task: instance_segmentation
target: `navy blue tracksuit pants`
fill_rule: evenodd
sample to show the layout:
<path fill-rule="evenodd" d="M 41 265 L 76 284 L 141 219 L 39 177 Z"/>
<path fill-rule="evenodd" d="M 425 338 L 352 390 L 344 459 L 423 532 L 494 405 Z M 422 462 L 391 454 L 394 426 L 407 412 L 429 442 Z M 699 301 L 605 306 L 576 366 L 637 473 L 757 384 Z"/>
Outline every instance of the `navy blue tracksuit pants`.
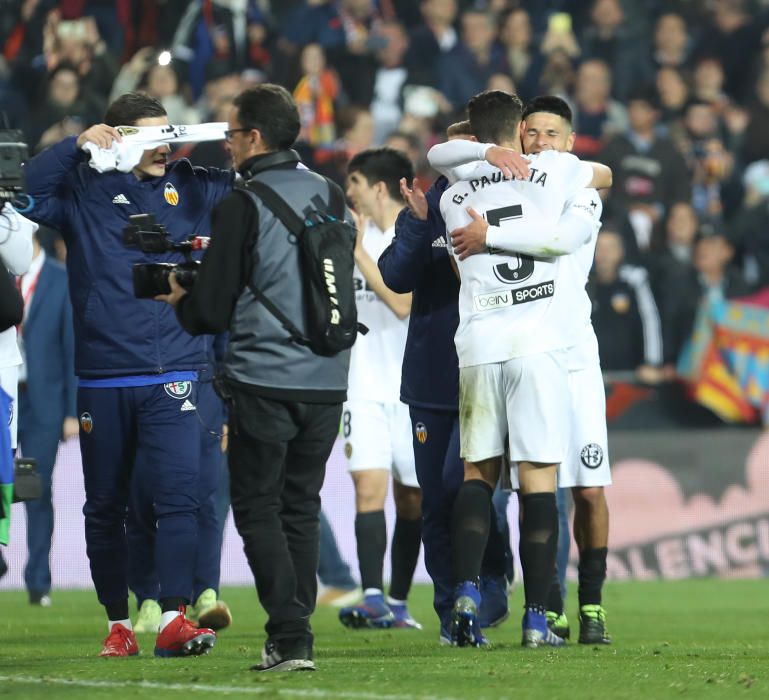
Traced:
<path fill-rule="evenodd" d="M 84 509 L 86 542 L 92 577 L 99 601 L 104 605 L 122 602 L 128 597 L 127 576 L 127 550 L 125 526 L 132 475 L 148 485 L 152 495 L 153 517 L 157 525 L 154 559 L 162 598 L 175 597 L 191 600 L 197 550 L 198 524 L 198 476 L 200 457 L 200 425 L 196 411 L 188 408 L 197 402 L 197 384 L 189 381 L 183 396 L 178 390 L 174 391 L 163 384 L 135 387 L 78 389 L 78 413 L 81 422 L 80 439 L 86 496 Z"/>
<path fill-rule="evenodd" d="M 191 601 L 195 601 L 202 591 L 210 588 L 219 593 L 221 553 L 223 531 L 219 524 L 218 505 L 221 479 L 224 457 L 221 451 L 221 433 L 226 417 L 223 403 L 215 392 L 211 381 L 202 381 L 197 384 L 198 391 L 196 407 L 200 428 L 200 467 L 198 485 L 199 500 L 197 554 Z M 135 594 L 139 607 L 145 599 L 157 600 L 159 596 L 159 583 L 155 565 L 155 520 L 153 514 L 151 484 L 137 477 L 131 485 L 131 502 L 126 526 L 129 559 L 128 578 L 129 589 Z"/>
<path fill-rule="evenodd" d="M 453 505 L 457 492 L 464 481 L 464 465 L 460 456 L 458 412 L 432 410 L 409 406 L 417 477 L 422 491 L 422 506 L 423 520 L 422 535 L 426 568 L 434 584 L 434 607 L 442 623 L 447 622 L 453 605 L 454 584 L 451 566 L 451 522 Z"/>

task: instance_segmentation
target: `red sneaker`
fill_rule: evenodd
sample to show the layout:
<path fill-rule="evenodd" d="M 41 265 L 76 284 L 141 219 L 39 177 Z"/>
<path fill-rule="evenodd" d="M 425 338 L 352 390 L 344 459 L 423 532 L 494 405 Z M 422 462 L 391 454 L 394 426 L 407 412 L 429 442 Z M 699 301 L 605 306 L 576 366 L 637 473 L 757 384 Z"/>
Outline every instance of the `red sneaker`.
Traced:
<path fill-rule="evenodd" d="M 134 656 L 139 654 L 139 649 L 134 632 L 121 624 L 116 624 L 112 626 L 109 634 L 104 641 L 103 647 L 99 655 L 105 657 L 121 657 Z"/>
<path fill-rule="evenodd" d="M 179 610 L 180 614 L 158 634 L 154 651 L 155 656 L 164 657 L 172 657 L 204 654 L 209 652 L 216 640 L 216 635 L 213 630 L 206 628 L 198 628 L 189 620 L 185 616 L 185 606 L 180 606 Z"/>

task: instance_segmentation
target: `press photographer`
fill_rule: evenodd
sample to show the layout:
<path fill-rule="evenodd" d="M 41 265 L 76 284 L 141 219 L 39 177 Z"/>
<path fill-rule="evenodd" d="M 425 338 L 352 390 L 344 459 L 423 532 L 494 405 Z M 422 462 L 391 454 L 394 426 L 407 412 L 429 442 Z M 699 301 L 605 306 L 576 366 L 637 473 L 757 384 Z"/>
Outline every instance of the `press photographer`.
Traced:
<path fill-rule="evenodd" d="M 327 461 L 336 436 L 347 387 L 349 352 L 339 347 L 349 347 L 355 339 L 355 314 L 352 272 L 355 229 L 341 222 L 351 220 L 340 187 L 304 167 L 292 147 L 300 131 L 299 113 L 289 93 L 278 85 L 264 84 L 240 93 L 231 110 L 226 140 L 234 163 L 246 183 L 223 200 L 213 213 L 211 244 L 203 259 L 195 286 L 188 294 L 170 275 L 171 293 L 157 298 L 175 306 L 180 323 L 191 334 L 231 332 L 224 363 L 225 386 L 230 395 L 229 460 L 233 512 L 262 604 L 268 614 L 267 638 L 261 663 L 252 668 L 257 671 L 313 669 L 313 636 L 309 621 L 316 602 L 319 529 L 320 491 Z M 305 234 L 314 226 L 303 227 L 308 219 L 333 227 L 334 243 L 325 249 L 326 277 L 319 282 L 333 285 L 340 298 L 352 298 L 352 310 L 342 304 L 323 317 L 352 331 L 335 350 L 321 347 L 310 323 L 319 316 L 305 310 L 312 307 L 315 275 L 306 263 L 315 256 L 305 245 L 323 237 Z M 319 333 L 326 340 L 335 335 Z"/>

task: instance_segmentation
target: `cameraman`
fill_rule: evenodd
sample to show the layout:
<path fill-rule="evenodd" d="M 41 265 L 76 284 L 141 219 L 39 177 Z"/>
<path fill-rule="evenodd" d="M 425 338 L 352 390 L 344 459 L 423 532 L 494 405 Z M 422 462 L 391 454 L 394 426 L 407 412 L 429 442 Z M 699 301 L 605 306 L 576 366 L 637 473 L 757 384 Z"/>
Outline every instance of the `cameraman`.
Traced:
<path fill-rule="evenodd" d="M 198 543 L 200 424 L 195 407 L 197 396 L 197 372 L 206 366 L 206 341 L 181 331 L 172 311 L 133 296 L 132 262 L 181 262 L 180 254 L 149 256 L 124 247 L 122 232 L 133 214 L 150 213 L 167 229 L 172 240 L 179 242 L 208 230 L 210 210 L 232 188 L 234 173 L 193 167 L 185 158 L 168 164 L 169 146 L 163 145 L 144 151 L 138 164 L 128 173 L 114 171 L 99 173 L 88 165 L 83 148 L 88 141 L 106 150 L 122 138 L 116 126 L 167 126 L 166 111 L 156 99 L 142 93 L 126 93 L 109 105 L 103 123 L 90 127 L 78 137 L 67 137 L 30 160 L 25 166 L 28 189 L 35 202 L 31 217 L 58 229 L 65 238 L 75 334 L 75 371 L 79 379 L 78 408 L 86 500 L 84 508 L 87 551 L 97 596 L 107 612 L 110 630 L 100 655 L 127 656 L 139 653 L 128 613 L 127 562 L 125 525 L 130 477 L 143 480 L 151 494 L 157 528 L 155 552 L 162 615 L 154 652 L 158 656 L 176 656 L 205 653 L 216 640 L 211 629 L 197 629 L 184 617 L 184 607 L 190 602 Z"/>
<path fill-rule="evenodd" d="M 309 620 L 316 603 L 320 497 L 326 463 L 336 437 L 347 387 L 349 350 L 330 357 L 316 355 L 306 346 L 291 342 L 282 325 L 253 294 L 255 289 L 269 296 L 293 324 L 304 331 L 303 281 L 295 238 L 260 200 L 257 207 L 246 193 L 236 190 L 215 209 L 212 220 L 212 243 L 204 257 L 195 287 L 187 294 L 171 275 L 172 294 L 157 298 L 175 306 L 182 326 L 192 334 L 231 332 L 224 363 L 225 386 L 232 398 L 229 432 L 229 460 L 233 513 L 255 581 L 260 600 L 269 617 L 266 627 L 268 637 L 258 671 L 312 669 L 312 636 Z M 246 181 L 266 182 L 301 216 L 307 209 L 328 207 L 334 185 L 301 165 L 298 154 L 291 149 L 300 130 L 298 111 L 288 91 L 276 85 L 265 84 L 244 91 L 234 100 L 226 139 L 236 167 Z"/>
<path fill-rule="evenodd" d="M 6 425 L 10 425 L 10 443 L 12 451 L 16 448 L 17 414 L 15 407 L 18 389 L 17 384 L 19 367 L 23 361 L 17 344 L 16 324 L 21 322 L 23 315 L 23 302 L 13 280 L 13 275 L 20 275 L 26 272 L 32 260 L 32 235 L 38 226 L 21 215 L 6 201 L 0 212 L 0 295 L 0 315 L 2 322 L 0 326 L 0 387 L 10 399 L 9 409 L 10 413 L 9 419 L 0 421 L 0 429 L 4 430 Z M 7 545 L 7 528 L 10 515 L 10 503 L 3 503 L 3 513 L 0 517 L 0 542 Z M 7 570 L 7 566 L 0 552 L 0 578 Z"/>

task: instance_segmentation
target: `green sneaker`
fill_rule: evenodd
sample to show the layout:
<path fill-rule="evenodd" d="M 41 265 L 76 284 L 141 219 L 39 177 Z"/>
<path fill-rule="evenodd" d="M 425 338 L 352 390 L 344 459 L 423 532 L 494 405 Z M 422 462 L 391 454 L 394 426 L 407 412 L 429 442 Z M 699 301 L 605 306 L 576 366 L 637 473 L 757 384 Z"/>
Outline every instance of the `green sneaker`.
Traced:
<path fill-rule="evenodd" d="M 133 626 L 134 633 L 147 633 L 151 632 L 157 634 L 161 619 L 162 611 L 160 606 L 157 601 L 150 599 L 146 599 L 141 604 L 136 622 Z"/>
<path fill-rule="evenodd" d="M 570 628 L 568 620 L 564 612 L 560 614 L 552 611 L 546 611 L 546 617 L 548 626 L 553 633 L 563 639 L 569 639 L 570 635 Z"/>
<path fill-rule="evenodd" d="M 580 625 L 579 644 L 611 644 L 612 640 L 607 631 L 606 626 L 606 614 L 604 609 L 599 605 L 584 605 L 580 607 L 579 619 Z"/>
<path fill-rule="evenodd" d="M 206 589 L 199 596 L 194 605 L 188 613 L 188 617 L 198 623 L 198 627 L 203 628 L 207 628 L 216 631 L 229 626 L 233 620 L 228 606 L 223 602 L 217 599 L 216 591 L 212 589 Z"/>

